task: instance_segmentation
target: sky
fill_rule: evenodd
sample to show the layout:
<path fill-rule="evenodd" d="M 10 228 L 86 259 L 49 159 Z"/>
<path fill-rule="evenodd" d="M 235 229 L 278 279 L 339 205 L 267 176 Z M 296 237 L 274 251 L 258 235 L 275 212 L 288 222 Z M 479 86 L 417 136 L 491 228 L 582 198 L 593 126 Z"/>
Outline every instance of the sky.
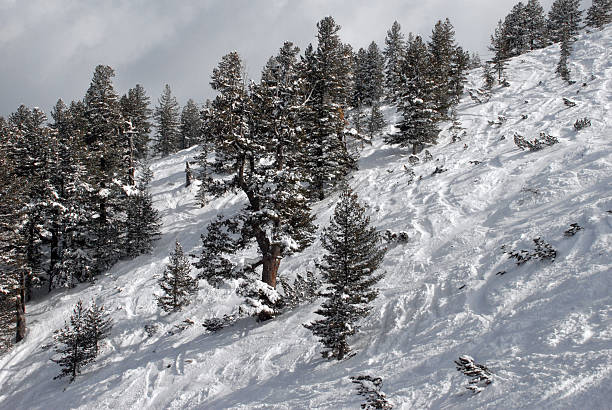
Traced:
<path fill-rule="evenodd" d="M 121 95 L 136 84 L 142 84 L 155 106 L 164 84 L 168 84 L 182 106 L 190 97 L 199 103 L 215 95 L 209 84 L 210 75 L 222 56 L 233 50 L 237 50 L 245 61 L 251 78 L 258 79 L 261 68 L 270 56 L 275 55 L 284 41 L 292 41 L 302 50 L 310 43 L 316 44 L 316 22 L 330 14 L 341 27 L 340 34 L 342 40 L 357 49 L 375 41 L 383 48 L 386 32 L 397 19 L 404 34 L 412 32 L 428 39 L 435 21 L 448 17 L 455 27 L 457 43 L 465 49 L 486 57 L 490 36 L 498 20 L 503 18 L 517 1 L 513 0 L 179 0 L 171 1 L 145 0 L 0 0 L 0 115 L 7 116 L 21 104 L 40 107 L 48 113 L 59 97 L 67 102 L 82 99 L 89 85 L 95 66 L 99 64 L 109 65 L 115 69 L 114 89 Z M 547 12 L 553 0 L 539 0 Z"/>

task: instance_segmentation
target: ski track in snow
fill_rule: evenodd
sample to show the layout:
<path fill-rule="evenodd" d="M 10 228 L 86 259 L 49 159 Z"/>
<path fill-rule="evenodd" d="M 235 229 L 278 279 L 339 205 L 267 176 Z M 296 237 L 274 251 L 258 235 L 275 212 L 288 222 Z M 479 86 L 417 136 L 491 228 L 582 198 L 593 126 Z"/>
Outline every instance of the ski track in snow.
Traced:
<path fill-rule="evenodd" d="M 321 359 L 319 343 L 301 324 L 314 320 L 317 303 L 306 305 L 261 325 L 247 318 L 213 335 L 204 331 L 201 320 L 231 312 L 240 299 L 234 293 L 235 283 L 215 290 L 202 281 L 198 295 L 185 311 L 171 315 L 161 314 L 155 303 L 156 277 L 162 271 L 175 240 L 179 240 L 187 253 L 199 254 L 200 235 L 217 213 L 233 214 L 245 199 L 228 195 L 200 208 L 193 198 L 198 187 L 184 188 L 184 164 L 198 153 L 195 147 L 153 162 L 153 199 L 163 218 L 163 234 L 152 254 L 120 262 L 93 284 L 53 293 L 28 305 L 29 328 L 26 340 L 0 359 L 0 409 L 147 409 L 226 408 L 247 409 L 357 408 L 362 401 L 348 377 L 365 373 L 384 378 L 383 390 L 397 408 L 471 409 L 476 408 L 610 408 L 612 395 L 612 212 L 612 136 L 611 121 L 612 69 L 612 25 L 603 30 L 583 35 L 574 45 L 570 68 L 575 84 L 567 86 L 553 74 L 559 56 L 558 45 L 519 56 L 508 67 L 509 88 L 496 87 L 489 103 L 477 104 L 465 97 L 457 108 L 458 117 L 467 132 L 462 141 L 452 144 L 445 128 L 437 146 L 429 148 L 435 160 L 415 165 L 416 180 L 409 185 L 404 168 L 409 152 L 382 144 L 380 139 L 363 151 L 360 166 L 349 182 L 369 209 L 372 221 L 378 228 L 409 232 L 410 242 L 390 245 L 382 268 L 387 272 L 372 312 L 352 342 L 356 355 L 338 363 Z M 52 378 L 59 372 L 48 346 L 53 330 L 61 327 L 79 298 L 87 303 L 93 298 L 109 307 L 116 325 L 99 359 L 72 384 Z M 475 397 L 465 389 L 468 379 L 455 370 L 453 360 L 466 353 L 492 370 L 495 382 Z M 539 236 L 559 251 L 555 262 L 533 260 L 519 267 L 509 260 L 500 248 L 533 249 L 532 239 Z M 318 239 L 306 252 L 282 260 L 281 274 L 291 276 L 313 268 L 322 251 Z M 514 132 L 532 139 L 542 131 L 559 138 L 560 143 L 537 153 L 520 151 L 513 143 Z M 313 207 L 320 228 L 328 223 L 337 195 Z M 572 124 L 583 116 L 591 119 L 593 126 L 576 133 Z M 179 334 L 167 332 L 188 317 L 196 323 Z M 467 87 L 480 87 L 480 69 L 469 75 Z M 562 234 L 574 222 L 585 228 L 570 238 Z M 158 332 L 148 337 L 143 326 L 158 323 Z M 562 96 L 577 102 L 574 108 L 564 106 Z M 391 122 L 397 119 L 394 110 L 384 111 Z M 507 118 L 501 125 L 488 125 L 500 116 Z M 448 170 L 441 174 L 431 175 L 437 166 Z M 235 257 L 250 257 L 252 251 Z"/>

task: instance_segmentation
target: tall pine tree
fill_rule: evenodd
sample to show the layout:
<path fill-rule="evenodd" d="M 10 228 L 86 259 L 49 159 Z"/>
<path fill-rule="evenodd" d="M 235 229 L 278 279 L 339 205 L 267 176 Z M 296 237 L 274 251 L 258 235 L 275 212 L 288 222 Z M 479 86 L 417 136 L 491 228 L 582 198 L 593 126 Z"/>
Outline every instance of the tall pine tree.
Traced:
<path fill-rule="evenodd" d="M 370 226 L 370 220 L 365 214 L 365 208 L 359 204 L 357 196 L 348 188 L 344 188 L 328 227 L 326 227 L 321 237 L 322 245 L 326 252 L 323 256 L 323 261 L 318 267 L 322 272 L 324 281 L 327 286 L 323 296 L 326 298 L 321 307 L 316 313 L 324 318 L 304 326 L 318 336 L 325 348 L 321 355 L 326 358 L 342 360 L 350 351 L 348 338 L 356 333 L 359 328 L 358 322 L 372 310 L 371 302 L 377 297 L 378 292 L 373 286 L 384 276 L 376 272 L 387 250 L 381 246 L 381 235 L 376 229 Z"/>
<path fill-rule="evenodd" d="M 154 113 L 154 117 L 156 124 L 156 141 L 154 147 L 155 152 L 164 157 L 176 151 L 179 147 L 180 131 L 180 108 L 176 99 L 172 94 L 170 86 L 167 83 L 164 87 L 162 94 L 158 101 L 158 105 L 155 109 Z"/>

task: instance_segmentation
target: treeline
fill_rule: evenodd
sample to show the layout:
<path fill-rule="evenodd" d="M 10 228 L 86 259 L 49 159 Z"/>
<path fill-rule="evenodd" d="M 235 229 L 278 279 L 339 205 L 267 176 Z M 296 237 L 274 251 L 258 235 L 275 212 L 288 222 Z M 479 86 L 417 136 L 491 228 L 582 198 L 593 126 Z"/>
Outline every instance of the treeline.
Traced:
<path fill-rule="evenodd" d="M 107 66 L 97 66 L 84 99 L 66 105 L 61 99 L 53 108 L 50 122 L 40 109 L 21 106 L 5 120 L 0 120 L 0 183 L 3 187 L 0 202 L 0 313 L 3 346 L 24 339 L 26 330 L 25 315 L 27 302 L 31 300 L 36 288 L 45 287 L 48 291 L 60 287 L 72 287 L 79 282 L 90 281 L 120 259 L 133 257 L 151 250 L 153 240 L 159 235 L 160 221 L 148 190 L 151 174 L 145 162 L 149 143 L 150 119 L 149 99 L 139 84 L 120 99 L 112 84 L 113 70 Z"/>
<path fill-rule="evenodd" d="M 507 60 L 520 55 L 526 52 L 546 47 L 555 43 L 561 43 L 561 56 L 556 72 L 564 79 L 569 81 L 570 72 L 567 66 L 567 60 L 571 52 L 571 45 L 581 27 L 583 12 L 580 8 L 580 0 L 555 0 L 546 16 L 539 0 L 528 0 L 527 3 L 518 2 L 504 19 L 499 21 L 494 33 L 491 37 L 490 51 L 494 53 L 493 57 L 489 63 L 492 65 L 491 70 L 497 74 L 498 80 L 502 79 Z M 592 4 L 587 11 L 586 27 L 601 28 L 612 21 L 612 2 L 608 0 L 593 0 Z M 491 84 L 493 80 L 489 78 L 486 83 Z"/>

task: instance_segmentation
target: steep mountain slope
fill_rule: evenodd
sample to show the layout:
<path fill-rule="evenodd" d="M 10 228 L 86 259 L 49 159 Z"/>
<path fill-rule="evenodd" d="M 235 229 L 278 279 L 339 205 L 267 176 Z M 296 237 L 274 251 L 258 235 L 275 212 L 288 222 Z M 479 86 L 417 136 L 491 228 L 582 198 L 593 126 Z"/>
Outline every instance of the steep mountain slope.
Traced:
<path fill-rule="evenodd" d="M 610 26 L 603 31 L 582 35 L 574 47 L 570 68 L 576 83 L 568 86 L 554 75 L 558 45 L 513 59 L 508 69 L 509 88 L 496 88 L 489 102 L 478 104 L 466 97 L 458 107 L 458 117 L 466 131 L 462 141 L 451 144 L 447 129 L 438 145 L 431 149 L 434 160 L 414 166 L 417 179 L 409 183 L 407 152 L 377 142 L 363 150 L 358 169 L 349 182 L 369 208 L 373 223 L 381 229 L 408 232 L 409 242 L 391 244 L 383 268 L 387 274 L 373 312 L 352 342 L 357 355 L 338 363 L 321 359 L 316 339 L 301 324 L 313 320 L 317 303 L 301 307 L 262 325 L 248 319 L 212 335 L 201 326 L 202 319 L 229 313 L 239 301 L 232 286 L 214 290 L 203 282 L 197 298 L 183 313 L 161 315 L 152 296 L 157 290 L 155 276 L 161 272 L 176 238 L 187 252 L 198 253 L 201 233 L 218 212 L 231 213 L 243 200 L 229 195 L 201 208 L 194 201 L 195 188 L 184 188 L 184 162 L 197 154 L 194 148 L 155 162 L 154 199 L 163 216 L 163 235 L 152 254 L 120 263 L 94 284 L 54 294 L 29 306 L 29 332 L 26 341 L 0 360 L 0 409 L 102 408 L 288 408 L 358 408 L 361 401 L 348 377 L 359 373 L 383 377 L 383 389 L 397 408 L 609 408 L 612 398 L 612 103 L 612 30 Z M 93 298 L 109 307 L 116 324 L 101 357 L 72 384 L 52 378 L 59 372 L 48 346 L 53 330 L 61 327 L 79 298 L 87 302 Z M 475 397 L 465 389 L 468 379 L 455 370 L 453 361 L 466 353 L 493 371 L 494 383 Z M 518 267 L 500 249 L 530 249 L 538 236 L 558 250 L 555 262 L 532 260 Z M 281 274 L 289 276 L 312 269 L 322 250 L 317 242 L 303 253 L 282 261 Z M 538 152 L 520 151 L 512 140 L 515 132 L 531 139 L 542 132 L 558 137 L 559 143 Z M 314 207 L 320 227 L 328 222 L 336 197 L 332 197 Z M 167 333 L 187 317 L 196 323 L 177 335 Z M 593 126 L 577 132 L 573 127 L 575 120 L 590 117 Z M 481 85 L 480 71 L 470 74 L 468 88 Z M 584 228 L 569 238 L 563 234 L 573 222 Z M 149 337 L 144 325 L 159 323 L 158 331 Z M 575 107 L 564 106 L 563 96 L 577 103 Z M 505 123 L 489 125 L 503 115 Z M 436 166 L 447 170 L 432 176 Z"/>

